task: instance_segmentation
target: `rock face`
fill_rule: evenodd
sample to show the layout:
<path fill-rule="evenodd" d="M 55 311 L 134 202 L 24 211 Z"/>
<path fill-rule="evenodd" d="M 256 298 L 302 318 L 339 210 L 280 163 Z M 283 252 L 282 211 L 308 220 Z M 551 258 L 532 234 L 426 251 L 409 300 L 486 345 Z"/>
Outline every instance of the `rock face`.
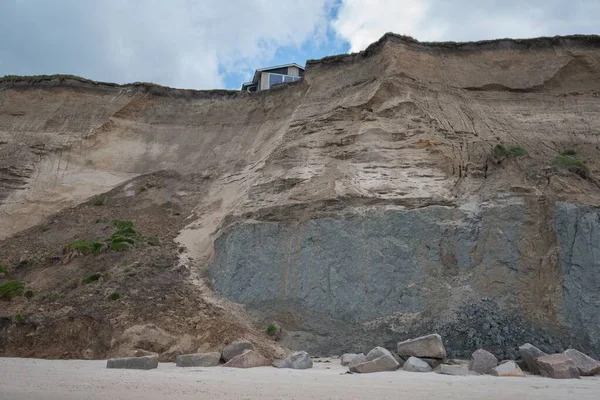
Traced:
<path fill-rule="evenodd" d="M 420 337 L 415 339 L 411 339 L 398 343 L 397 348 L 397 354 L 404 358 L 410 356 L 431 358 L 444 359 L 446 358 L 446 351 L 440 335 L 436 334 L 431 334 L 426 336 Z"/>
<path fill-rule="evenodd" d="M 400 366 L 391 355 L 384 355 L 373 360 L 364 362 L 354 366 L 349 367 L 350 372 L 361 373 L 368 373 L 388 371 L 394 371 Z"/>
<path fill-rule="evenodd" d="M 144 356 L 142 357 L 137 357 L 119 358 L 111 359 L 107 360 L 107 368 L 124 369 L 138 369 L 145 370 L 154 369 L 158 367 L 158 356 Z"/>
<path fill-rule="evenodd" d="M 56 310 L 71 308 L 68 316 L 31 315 L 37 325 L 16 326 L 6 319 L 20 312 L 18 303 L 6 304 L 0 316 L 0 355 L 51 356 L 91 354 L 107 358 L 120 353 L 113 343 L 128 328 L 104 323 L 141 308 L 140 324 L 154 323 L 174 337 L 197 334 L 197 310 L 207 308 L 211 345 L 223 346 L 238 336 L 252 338 L 262 349 L 274 344 L 254 328 L 282 318 L 282 346 L 322 355 L 361 351 L 380 345 L 390 349 L 401 339 L 439 332 L 451 357 L 468 358 L 474 349 L 485 348 L 501 359 L 515 358 L 516 346 L 529 341 L 551 355 L 572 346 L 597 359 L 600 355 L 600 267 L 599 177 L 600 157 L 597 133 L 600 128 L 600 37 L 587 36 L 429 44 L 390 34 L 360 53 L 310 61 L 302 80 L 260 93 L 178 90 L 142 84 L 120 86 L 62 77 L 0 78 L 0 265 L 10 266 L 16 280 L 40 286 L 32 291 L 65 293 L 56 302 Z M 117 267 L 133 264 L 138 256 L 161 275 L 130 288 L 144 293 L 113 304 L 108 316 L 89 298 L 90 291 L 64 285 L 63 268 L 51 268 L 63 260 L 75 276 L 107 268 L 103 257 L 43 258 L 78 238 L 101 238 L 109 224 L 88 221 L 111 219 L 117 210 L 145 234 L 162 231 L 159 246 L 111 254 L 113 283 L 133 285 Z M 170 266 L 195 264 L 224 305 L 216 308 L 210 290 L 192 294 L 188 279 L 174 269 L 152 267 L 158 254 Z M 144 299 L 154 294 L 166 298 L 173 316 L 157 315 Z M 200 345 L 195 337 L 188 348 L 143 347 L 171 356 L 195 352 Z M 173 176 L 167 185 L 153 185 L 145 175 L 160 168 Z M 32 311 L 45 306 L 40 295 L 28 300 Z M 105 196 L 109 200 L 100 208 L 91 203 Z M 166 289 L 163 282 L 176 282 L 177 290 Z M 21 261 L 30 261 L 28 268 L 15 268 Z M 569 148 L 572 160 L 559 158 Z M 39 272 L 49 274 L 42 285 Z"/>
<path fill-rule="evenodd" d="M 293 353 L 285 359 L 281 360 L 277 360 L 273 365 L 278 368 L 304 369 L 308 369 L 313 367 L 313 363 L 308 353 L 304 351 L 299 351 Z"/>
<path fill-rule="evenodd" d="M 247 350 L 254 350 L 254 345 L 250 342 L 245 340 L 241 340 L 227 346 L 223 349 L 222 356 L 226 363 L 227 362 Z"/>
<path fill-rule="evenodd" d="M 552 354 L 554 355 L 549 355 L 538 357 L 537 360 L 541 376 L 557 379 L 578 379 L 580 376 L 578 368 L 568 356 L 564 354 Z"/>
<path fill-rule="evenodd" d="M 251 368 L 265 366 L 271 365 L 270 364 L 269 360 L 260 354 L 256 351 L 252 350 L 244 350 L 244 352 L 234 357 L 227 362 L 223 365 L 224 367 L 243 368 Z"/>
<path fill-rule="evenodd" d="M 548 355 L 536 347 L 528 343 L 527 343 L 519 347 L 519 354 L 521 358 L 525 363 L 529 371 L 534 374 L 540 374 L 539 366 L 538 365 L 537 358 L 543 356 Z"/>
<path fill-rule="evenodd" d="M 431 366 L 426 362 L 416 357 L 409 357 L 405 362 L 403 366 L 404 371 L 417 372 L 431 372 L 432 370 Z"/>
<path fill-rule="evenodd" d="M 564 352 L 565 355 L 571 359 L 579 371 L 581 376 L 591 376 L 596 374 L 600 374 L 600 362 L 574 349 L 569 349 Z"/>
<path fill-rule="evenodd" d="M 496 357 L 488 351 L 481 349 L 479 349 L 472 354 L 469 366 L 469 370 L 475 371 L 480 374 L 491 374 L 494 368 L 498 365 L 498 361 Z"/>
<path fill-rule="evenodd" d="M 179 367 L 208 367 L 217 366 L 221 358 L 221 354 L 217 352 L 213 352 L 209 353 L 198 353 L 194 354 L 178 355 L 176 358 L 176 365 Z"/>
<path fill-rule="evenodd" d="M 493 368 L 490 373 L 494 376 L 503 377 L 524 377 L 525 375 L 518 365 L 513 361 L 507 361 Z"/>

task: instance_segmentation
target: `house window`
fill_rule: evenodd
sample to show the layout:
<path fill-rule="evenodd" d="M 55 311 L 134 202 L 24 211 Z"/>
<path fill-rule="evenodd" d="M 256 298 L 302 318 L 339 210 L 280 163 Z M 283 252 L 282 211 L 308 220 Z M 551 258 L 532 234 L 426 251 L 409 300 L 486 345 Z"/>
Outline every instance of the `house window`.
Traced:
<path fill-rule="evenodd" d="M 273 73 L 269 73 L 268 76 L 268 88 L 270 88 L 274 85 L 286 82 L 294 82 L 300 79 L 301 78 L 297 76 L 285 75 L 277 74 Z"/>

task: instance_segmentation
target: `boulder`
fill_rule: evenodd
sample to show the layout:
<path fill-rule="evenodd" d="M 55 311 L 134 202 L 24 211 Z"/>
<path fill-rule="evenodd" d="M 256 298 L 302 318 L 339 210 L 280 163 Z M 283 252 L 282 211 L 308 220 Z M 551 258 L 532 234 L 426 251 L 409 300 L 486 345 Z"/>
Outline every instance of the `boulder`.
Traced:
<path fill-rule="evenodd" d="M 158 357 L 159 355 L 158 353 L 144 350 L 142 349 L 133 349 L 130 354 L 127 355 L 130 357 L 137 357 L 154 356 Z"/>
<path fill-rule="evenodd" d="M 341 365 L 344 366 L 348 366 L 352 360 L 358 356 L 358 354 L 352 353 L 346 353 L 341 356 Z"/>
<path fill-rule="evenodd" d="M 308 369 L 313 367 L 313 363 L 308 353 L 304 351 L 298 351 L 293 353 L 285 359 L 275 361 L 274 366 L 278 368 L 304 369 Z"/>
<path fill-rule="evenodd" d="M 246 350 L 241 354 L 236 356 L 231 359 L 223 365 L 224 367 L 243 368 L 249 368 L 265 366 L 271 365 L 270 364 L 269 360 L 260 354 L 256 351 L 252 350 Z"/>
<path fill-rule="evenodd" d="M 368 353 L 366 357 L 367 361 L 370 361 L 380 357 L 384 355 L 388 355 L 393 357 L 399 364 L 401 367 L 404 363 L 404 359 L 403 359 L 397 355 L 386 349 L 378 346 L 374 348 Z"/>
<path fill-rule="evenodd" d="M 410 356 L 405 362 L 403 368 L 405 371 L 416 372 L 431 372 L 432 370 L 431 366 L 426 362 L 416 357 Z"/>
<path fill-rule="evenodd" d="M 439 368 L 439 374 L 458 376 L 462 376 L 479 375 L 477 372 L 469 370 L 467 366 L 454 364 L 452 365 L 445 364 L 441 364 Z"/>
<path fill-rule="evenodd" d="M 367 362 L 366 356 L 362 353 L 358 354 L 349 362 L 348 367 L 350 367 L 351 368 L 363 363 Z"/>
<path fill-rule="evenodd" d="M 194 354 L 178 355 L 176 358 L 176 366 L 181 367 L 208 367 L 217 366 L 221 358 L 221 354 L 217 352 L 213 352 L 209 353 L 198 353 Z"/>
<path fill-rule="evenodd" d="M 501 377 L 524 377 L 525 375 L 518 365 L 513 361 L 509 360 L 509 361 L 503 363 L 492 369 L 491 375 Z"/>
<path fill-rule="evenodd" d="M 225 362 L 227 362 L 237 356 L 242 354 L 246 350 L 255 350 L 254 345 L 250 342 L 245 340 L 241 340 L 233 343 L 227 346 L 223 349 L 222 356 Z"/>
<path fill-rule="evenodd" d="M 469 369 L 476 372 L 480 374 L 491 374 L 493 369 L 498 365 L 498 360 L 494 355 L 487 351 L 482 349 L 479 349 L 473 353 L 469 365 Z"/>
<path fill-rule="evenodd" d="M 556 354 L 543 356 L 537 358 L 537 363 L 541 376 L 557 379 L 576 379 L 580 378 L 579 370 L 570 358 L 565 353 Z"/>
<path fill-rule="evenodd" d="M 430 365 L 432 369 L 434 369 L 441 365 L 444 361 L 443 359 L 431 358 L 422 358 L 420 359 L 426 362 Z"/>
<path fill-rule="evenodd" d="M 118 358 L 112 359 L 107 360 L 107 368 L 130 369 L 138 369 L 143 370 L 156 369 L 158 366 L 158 358 L 155 354 L 151 356 L 135 357 Z"/>
<path fill-rule="evenodd" d="M 350 372 L 364 373 L 368 373 L 388 371 L 394 371 L 400 366 L 393 357 L 388 355 L 384 355 L 380 357 L 373 360 L 364 362 L 354 366 L 350 366 Z"/>
<path fill-rule="evenodd" d="M 571 359 L 579 371 L 581 376 L 591 376 L 596 374 L 600 374 L 600 362 L 575 349 L 569 349 L 564 352 L 564 354 Z"/>
<path fill-rule="evenodd" d="M 413 356 L 416 357 L 444 359 L 446 358 L 446 351 L 443 344 L 441 336 L 437 334 L 433 334 L 408 340 L 398 343 L 397 348 L 397 354 L 404 358 Z"/>
<path fill-rule="evenodd" d="M 528 343 L 527 343 L 519 347 L 519 354 L 521 358 L 525 363 L 529 371 L 534 374 L 540 374 L 539 366 L 536 360 L 537 358 L 542 356 L 546 356 L 547 354 L 536 347 Z"/>

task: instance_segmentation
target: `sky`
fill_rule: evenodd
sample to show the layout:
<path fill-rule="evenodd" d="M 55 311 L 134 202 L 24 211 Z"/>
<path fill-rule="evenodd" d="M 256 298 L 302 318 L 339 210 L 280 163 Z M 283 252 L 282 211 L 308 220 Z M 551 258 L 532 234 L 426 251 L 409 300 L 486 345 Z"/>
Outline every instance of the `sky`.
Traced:
<path fill-rule="evenodd" d="M 316 59 L 329 55 L 361 51 L 388 31 L 408 35 L 422 41 L 469 41 L 500 38 L 522 38 L 574 34 L 600 34 L 600 0 L 283 0 L 0 0 L 0 75 L 72 74 L 95 80 L 122 83 L 141 81 L 181 88 L 202 89 L 225 88 L 238 90 L 242 82 L 250 80 L 256 68 L 295 62 L 302 65 L 309 59 Z"/>

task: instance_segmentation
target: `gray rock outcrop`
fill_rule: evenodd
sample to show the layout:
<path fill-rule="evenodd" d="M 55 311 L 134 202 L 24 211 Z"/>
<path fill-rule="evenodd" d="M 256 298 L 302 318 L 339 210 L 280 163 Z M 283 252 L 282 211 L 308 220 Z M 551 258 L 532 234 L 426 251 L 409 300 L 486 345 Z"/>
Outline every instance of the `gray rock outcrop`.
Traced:
<path fill-rule="evenodd" d="M 150 356 L 136 357 L 116 358 L 107 360 L 107 368 L 124 369 L 134 369 L 147 370 L 154 369 L 158 367 L 158 357 L 154 355 Z"/>
<path fill-rule="evenodd" d="M 521 358 L 527 366 L 528 371 L 534 374 L 540 374 L 537 358 L 542 356 L 546 356 L 547 354 L 529 343 L 527 343 L 519 347 L 519 354 Z"/>
<path fill-rule="evenodd" d="M 221 354 L 217 352 L 212 352 L 208 353 L 200 353 L 180 355 L 176 356 L 176 366 L 181 367 L 208 367 L 217 366 L 219 363 L 221 358 Z"/>
<path fill-rule="evenodd" d="M 350 367 L 350 372 L 361 373 L 369 373 L 389 371 L 395 371 L 399 366 L 395 359 L 390 355 L 384 355 L 373 360 L 369 361 Z"/>
<path fill-rule="evenodd" d="M 565 355 L 571 359 L 579 371 L 581 376 L 590 376 L 600 374 L 600 362 L 575 349 L 569 349 L 564 352 Z"/>
<path fill-rule="evenodd" d="M 405 371 L 414 372 L 431 372 L 432 370 L 431 366 L 426 362 L 416 357 L 411 356 L 404 362 L 403 368 Z"/>
<path fill-rule="evenodd" d="M 242 354 L 246 350 L 255 350 L 254 345 L 250 342 L 246 340 L 241 340 L 233 343 L 225 347 L 222 352 L 222 356 L 225 362 L 227 362 L 237 356 Z"/>
<path fill-rule="evenodd" d="M 510 360 L 503 363 L 493 368 L 490 373 L 494 376 L 503 377 L 524 377 L 525 375 L 518 365 L 514 361 Z"/>
<path fill-rule="evenodd" d="M 479 349 L 473 353 L 469 365 L 469 369 L 476 372 L 480 374 L 491 374 L 493 370 L 498 364 L 498 360 L 494 355 L 487 351 L 483 349 Z"/>
<path fill-rule="evenodd" d="M 308 369 L 313 367 L 313 363 L 308 353 L 304 351 L 298 351 L 293 353 L 289 356 L 284 359 L 275 361 L 273 365 L 278 368 L 304 369 Z"/>
<path fill-rule="evenodd" d="M 577 379 L 580 377 L 579 370 L 570 358 L 563 353 L 559 354 L 555 354 L 543 356 L 537 358 L 537 363 L 539 367 L 540 373 L 542 376 L 556 379 Z"/>
<path fill-rule="evenodd" d="M 440 335 L 436 334 L 430 334 L 419 338 L 411 339 L 398 343 L 397 348 L 397 354 L 404 358 L 413 356 L 418 357 L 442 359 L 446 359 L 446 351 Z"/>
<path fill-rule="evenodd" d="M 236 356 L 231 359 L 223 365 L 224 367 L 243 368 L 251 368 L 265 366 L 271 365 L 270 364 L 269 360 L 254 350 L 250 350 L 246 349 L 243 353 Z"/>

